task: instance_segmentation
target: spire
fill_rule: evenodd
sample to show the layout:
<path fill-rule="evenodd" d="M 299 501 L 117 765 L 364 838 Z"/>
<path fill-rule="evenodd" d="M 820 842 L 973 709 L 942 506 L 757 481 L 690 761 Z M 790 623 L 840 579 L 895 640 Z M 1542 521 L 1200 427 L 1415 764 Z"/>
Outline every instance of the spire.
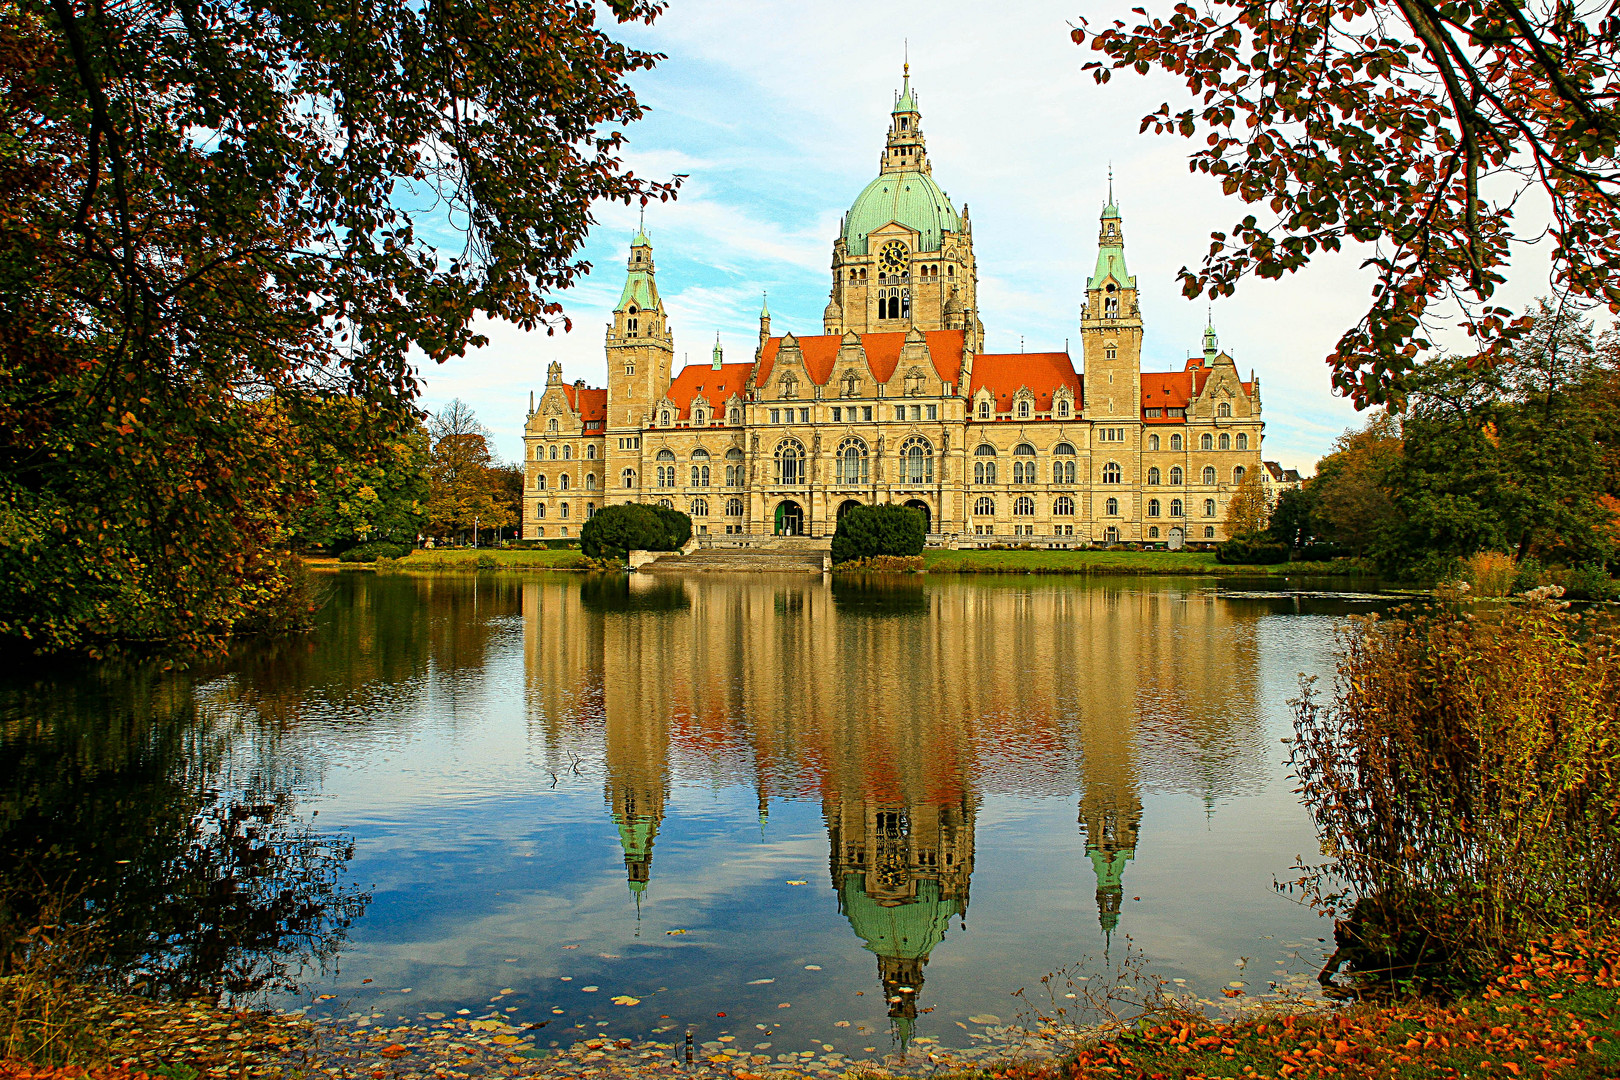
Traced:
<path fill-rule="evenodd" d="M 760 319 L 767 320 L 771 317 L 768 307 L 768 291 L 762 289 L 762 307 L 760 311 Z"/>
<path fill-rule="evenodd" d="M 637 233 L 632 241 L 632 247 L 639 246 L 643 246 L 650 247 L 650 241 L 645 232 L 645 207 L 642 207 L 640 213 Z"/>
<path fill-rule="evenodd" d="M 651 244 L 643 228 L 639 228 L 631 243 L 625 285 L 614 311 L 625 311 L 633 306 L 640 310 L 653 310 L 661 312 L 662 308 L 655 281 L 655 268 Z"/>
<path fill-rule="evenodd" d="M 903 65 L 903 82 L 901 91 L 897 97 L 893 112 L 897 114 L 904 112 L 917 112 L 915 100 L 909 86 L 909 47 L 908 42 L 905 47 L 905 61 Z"/>
<path fill-rule="evenodd" d="M 715 344 L 712 351 L 712 369 L 717 371 L 722 368 L 723 360 L 723 351 L 720 339 L 719 331 L 717 331 Z"/>
<path fill-rule="evenodd" d="M 1213 325 L 1212 306 L 1209 310 L 1208 320 L 1203 337 L 1203 351 L 1206 364 L 1212 365 L 1219 353 L 1217 333 Z"/>
<path fill-rule="evenodd" d="M 1087 289 L 1101 289 L 1110 278 L 1119 289 L 1135 289 L 1137 285 L 1126 269 L 1123 223 L 1113 196 L 1112 171 L 1110 166 L 1108 201 L 1100 216 L 1097 263 L 1095 273 L 1088 282 Z"/>
<path fill-rule="evenodd" d="M 1118 217 L 1119 213 L 1113 190 L 1113 172 L 1111 162 L 1108 168 L 1108 196 L 1103 213 L 1103 217 Z"/>

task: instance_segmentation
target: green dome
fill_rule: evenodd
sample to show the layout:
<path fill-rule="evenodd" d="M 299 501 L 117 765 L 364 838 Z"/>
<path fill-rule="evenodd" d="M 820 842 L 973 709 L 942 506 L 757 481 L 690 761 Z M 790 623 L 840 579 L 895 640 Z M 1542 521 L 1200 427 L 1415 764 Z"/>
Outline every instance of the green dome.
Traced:
<path fill-rule="evenodd" d="M 844 913 L 868 950 L 880 956 L 911 959 L 926 959 L 934 948 L 944 939 L 950 918 L 962 914 L 962 906 L 958 900 L 942 898 L 939 883 L 928 878 L 917 883 L 917 900 L 895 905 L 885 905 L 866 894 L 862 875 L 848 872 L 840 887 L 840 902 Z"/>
<path fill-rule="evenodd" d="M 960 220 L 945 193 L 929 175 L 914 169 L 882 173 L 865 188 L 853 203 L 845 220 L 843 238 L 851 255 L 868 254 L 867 236 L 874 230 L 894 221 L 920 233 L 919 251 L 937 251 L 941 248 L 943 232 L 961 230 Z"/>

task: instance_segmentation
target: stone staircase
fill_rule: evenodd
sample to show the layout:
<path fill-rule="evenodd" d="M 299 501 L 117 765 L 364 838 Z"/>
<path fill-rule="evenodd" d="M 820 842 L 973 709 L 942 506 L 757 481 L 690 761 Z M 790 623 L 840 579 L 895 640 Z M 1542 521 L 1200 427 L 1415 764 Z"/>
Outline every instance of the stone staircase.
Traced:
<path fill-rule="evenodd" d="M 671 552 L 638 567 L 640 573 L 687 573 L 710 572 L 765 573 L 821 573 L 831 568 L 831 538 L 771 537 L 748 540 L 747 545 L 700 546 L 687 553 Z"/>

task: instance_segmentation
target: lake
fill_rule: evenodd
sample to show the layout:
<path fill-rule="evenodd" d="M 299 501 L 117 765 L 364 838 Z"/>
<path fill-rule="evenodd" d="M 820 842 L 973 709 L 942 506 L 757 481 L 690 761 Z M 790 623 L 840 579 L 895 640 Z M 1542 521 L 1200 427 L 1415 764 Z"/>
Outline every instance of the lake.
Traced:
<path fill-rule="evenodd" d="M 150 991 L 220 993 L 364 1022 L 468 1010 L 540 1025 L 540 1045 L 597 1034 L 695 1039 L 773 1054 L 826 1048 L 856 1058 L 914 1043 L 969 1048 L 1036 1007 L 1072 1007 L 1130 956 L 1176 989 L 1212 1002 L 1313 985 L 1330 927 L 1275 887 L 1318 846 L 1286 772 L 1289 707 L 1301 674 L 1331 677 L 1334 627 L 1377 604 L 1362 598 L 1249 591 L 1215 579 L 1011 577 L 871 579 L 344 573 L 323 578 L 330 593 L 313 636 L 246 646 L 218 668 L 184 675 L 111 667 L 13 677 L 0 687 L 0 866 L 9 882 L 61 881 L 105 917 L 116 978 Z"/>

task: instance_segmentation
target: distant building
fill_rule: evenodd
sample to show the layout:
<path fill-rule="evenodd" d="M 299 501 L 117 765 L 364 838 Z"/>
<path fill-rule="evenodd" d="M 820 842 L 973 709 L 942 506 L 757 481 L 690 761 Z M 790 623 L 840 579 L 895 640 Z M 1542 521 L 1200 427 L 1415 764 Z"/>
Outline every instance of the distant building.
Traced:
<path fill-rule="evenodd" d="M 1296 469 L 1283 469 L 1278 462 L 1265 461 L 1260 475 L 1268 505 L 1273 507 L 1284 491 L 1301 489 L 1304 481 Z"/>
<path fill-rule="evenodd" d="M 607 387 L 563 383 L 560 364 L 550 364 L 546 389 L 527 419 L 524 536 L 569 537 L 597 508 L 617 502 L 655 502 L 688 512 L 699 534 L 829 536 L 850 506 L 899 502 L 923 512 L 930 532 L 978 541 L 1178 544 L 1222 539 L 1226 502 L 1248 470 L 1261 468 L 1261 403 L 1258 379 L 1243 380 L 1210 327 L 1201 354 L 1178 371 L 1143 373 L 1137 281 L 1126 269 L 1123 219 L 1111 189 L 1101 213 L 1095 269 L 1079 295 L 1082 375 L 1068 352 L 985 353 L 971 221 L 936 184 L 908 77 L 895 101 L 879 174 L 854 200 L 833 243 L 831 292 L 820 335 L 773 335 L 770 311 L 761 308 L 757 348 L 747 362 L 727 363 L 717 342 L 710 362 L 673 372 L 674 338 L 657 288 L 652 244 L 643 230 L 631 242 L 625 283 L 606 336 Z"/>

